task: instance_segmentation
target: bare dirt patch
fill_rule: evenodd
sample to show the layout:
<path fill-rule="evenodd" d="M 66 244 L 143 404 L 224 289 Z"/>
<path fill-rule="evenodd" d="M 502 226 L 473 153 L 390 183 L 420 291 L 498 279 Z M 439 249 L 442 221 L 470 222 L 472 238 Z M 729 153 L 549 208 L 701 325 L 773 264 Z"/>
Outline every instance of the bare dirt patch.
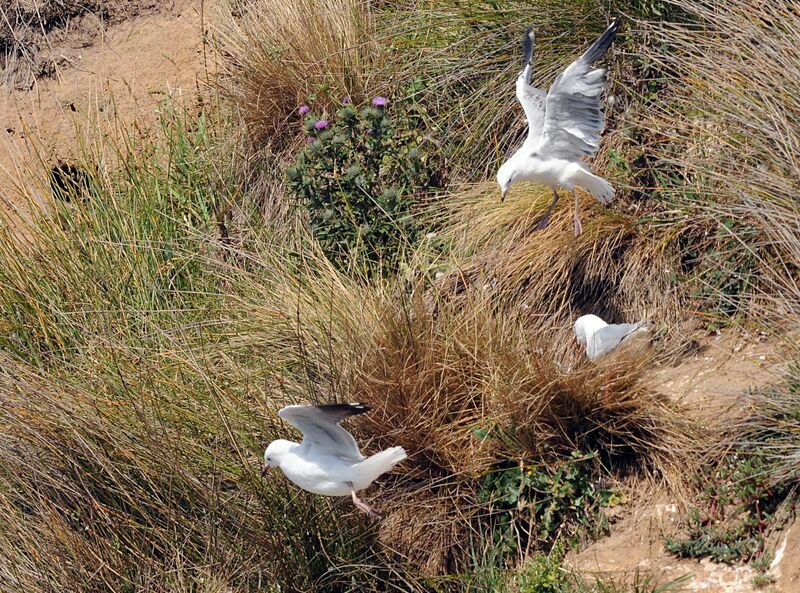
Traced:
<path fill-rule="evenodd" d="M 93 45 L 106 28 L 142 14 L 156 12 L 173 3 L 153 0 L 0 0 L 0 68 L 2 72 L 2 83 L 13 89 L 31 89 L 36 80 L 54 76 L 59 69 L 69 65 L 69 49 L 80 49 Z"/>
<path fill-rule="evenodd" d="M 16 187 L 29 182 L 32 169 L 47 170 L 37 165 L 40 161 L 49 166 L 73 159 L 79 141 L 86 139 L 119 138 L 121 131 L 135 126 L 140 130 L 155 123 L 166 99 L 190 106 L 215 70 L 207 43 L 208 22 L 213 19 L 216 3 L 193 0 L 132 0 L 126 1 L 96 0 L 79 3 L 88 10 L 79 11 L 77 3 L 63 2 L 68 9 L 53 21 L 46 12 L 34 18 L 26 7 L 60 3 L 6 0 L 1 6 L 17 20 L 30 21 L 28 29 L 8 26 L 0 46 L 6 52 L 0 79 L 17 83 L 0 85 L 0 194 L 6 207 L 19 205 Z"/>
<path fill-rule="evenodd" d="M 568 562 L 577 569 L 588 574 L 624 580 L 638 572 L 655 574 L 661 583 L 687 575 L 692 577 L 681 590 L 705 593 L 753 593 L 759 590 L 752 582 L 758 571 L 749 566 L 720 564 L 707 560 L 678 559 L 665 551 L 663 544 L 665 536 L 679 534 L 685 511 L 663 494 L 642 493 L 625 509 L 620 510 L 621 518 L 612 528 L 611 534 L 570 557 Z M 738 405 L 747 390 L 765 387 L 780 380 L 782 361 L 786 360 L 779 342 L 764 335 L 729 331 L 716 336 L 701 339 L 693 352 L 684 356 L 677 364 L 656 366 L 647 379 L 652 388 L 677 401 L 683 402 L 700 420 L 718 424 L 738 413 Z M 800 524 L 775 534 L 769 541 L 776 557 L 769 572 L 777 579 L 770 590 L 774 593 L 795 593 L 800 585 Z"/>
<path fill-rule="evenodd" d="M 648 378 L 648 383 L 656 390 L 677 401 L 714 413 L 735 404 L 749 388 L 765 386 L 780 379 L 781 365 L 788 358 L 783 356 L 780 342 L 763 334 L 730 331 L 698 340 L 697 346 L 691 353 L 684 356 L 675 364 L 656 366 Z"/>

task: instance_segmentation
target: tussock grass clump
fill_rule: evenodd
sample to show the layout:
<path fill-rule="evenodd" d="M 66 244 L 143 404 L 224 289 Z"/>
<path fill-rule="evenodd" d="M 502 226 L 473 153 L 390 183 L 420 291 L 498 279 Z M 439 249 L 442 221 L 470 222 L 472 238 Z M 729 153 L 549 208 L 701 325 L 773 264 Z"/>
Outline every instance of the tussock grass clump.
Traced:
<path fill-rule="evenodd" d="M 491 5 L 477 2 L 438 2 L 434 4 L 415 2 L 399 9 L 392 7 L 381 11 L 378 25 L 391 47 L 392 79 L 412 83 L 407 90 L 414 98 L 427 106 L 442 129 L 443 147 L 447 154 L 453 178 L 474 181 L 493 175 L 496 167 L 523 140 L 526 133 L 524 115 L 514 96 L 514 81 L 518 73 L 522 56 L 520 42 L 526 26 L 535 26 L 537 38 L 535 81 L 549 85 L 570 58 L 576 57 L 581 40 L 589 41 L 603 30 L 606 22 L 594 2 L 563 2 L 543 0 L 534 3 L 512 0 L 506 0 Z M 568 39 L 562 35 L 564 31 L 570 31 Z"/>
<path fill-rule="evenodd" d="M 792 74 L 800 69 L 800 57 L 795 40 L 800 18 L 796 1 L 754 4 L 743 0 L 722 3 L 709 0 L 676 0 L 671 3 L 692 17 L 688 23 L 653 23 L 647 27 L 654 39 L 647 56 L 666 79 L 667 89 L 653 101 L 642 124 L 655 134 L 648 150 L 655 165 L 659 200 L 666 205 L 661 217 L 674 223 L 685 217 L 701 232 L 690 234 L 687 255 L 698 263 L 693 270 L 701 290 L 714 295 L 727 315 L 753 304 L 753 294 L 784 292 L 795 294 L 798 230 L 796 200 L 799 174 L 794 156 L 800 135 L 797 117 L 798 78 Z M 780 318 L 780 305 L 771 300 L 759 305 L 759 315 Z"/>
<path fill-rule="evenodd" d="M 495 314 L 487 301 L 473 294 L 471 300 L 442 305 L 432 312 L 419 298 L 384 312 L 355 374 L 352 386 L 378 408 L 364 424 L 415 452 L 414 460 L 431 470 L 480 475 L 499 458 L 550 461 L 576 449 L 602 452 L 610 458 L 630 455 L 653 459 L 672 450 L 679 455 L 683 447 L 672 440 L 668 403 L 642 389 L 636 382 L 642 367 L 610 364 L 598 367 L 583 364 L 578 356 L 561 358 L 549 338 L 526 326 L 523 316 Z"/>
<path fill-rule="evenodd" d="M 800 478 L 800 395 L 796 368 L 790 368 L 788 375 L 782 383 L 771 388 L 757 390 L 746 395 L 743 400 L 747 405 L 746 411 L 730 430 L 730 445 L 741 451 L 754 451 L 768 460 L 768 475 L 763 476 L 770 486 L 795 486 Z"/>
<path fill-rule="evenodd" d="M 557 75 L 603 31 L 612 18 L 623 17 L 623 30 L 605 60 L 613 71 L 611 92 L 617 101 L 606 110 L 612 122 L 634 102 L 638 102 L 639 76 L 628 64 L 636 59 L 629 54 L 648 41 L 634 25 L 636 19 L 672 20 L 685 18 L 681 10 L 667 1 L 629 0 L 572 0 L 565 2 L 558 0 L 503 0 L 489 4 L 479 2 L 446 0 L 434 3 L 414 2 L 400 7 L 390 4 L 379 8 L 375 19 L 380 37 L 388 40 L 390 65 L 385 79 L 399 82 L 400 88 L 428 107 L 443 131 L 443 143 L 454 179 L 479 181 L 493 176 L 498 165 L 522 143 L 526 134 L 525 117 L 514 95 L 514 83 L 521 67 L 521 39 L 526 26 L 534 27 L 536 38 L 534 85 L 548 89 Z"/>
<path fill-rule="evenodd" d="M 303 590 L 372 590 L 470 587 L 468 574 L 488 565 L 504 573 L 515 561 L 573 535 L 610 497 L 614 478 L 657 479 L 679 491 L 702 445 L 703 432 L 678 406 L 653 392 L 641 381 L 650 359 L 607 359 L 591 365 L 570 348 L 572 323 L 579 314 L 596 313 L 613 322 L 643 319 L 674 322 L 686 301 L 675 280 L 690 269 L 683 257 L 688 227 L 703 237 L 704 226 L 685 221 L 683 206 L 644 218 L 584 200 L 585 233 L 575 240 L 564 204 L 544 232 L 532 231 L 550 196 L 518 187 L 501 207 L 495 186 L 483 185 L 452 194 L 419 228 L 426 242 L 399 248 L 397 272 L 358 276 L 364 262 L 337 267 L 283 200 L 278 159 L 267 175 L 237 176 L 236 158 L 220 151 L 206 120 L 173 117 L 157 146 L 131 140 L 109 161 L 105 150 L 76 159 L 82 182 L 58 185 L 59 199 L 48 202 L 48 215 L 30 219 L 25 248 L 7 238 L 0 246 L 0 423 L 0 575 L 17 590 Z M 540 32 L 540 77 L 550 77 L 575 54 L 576 37 L 593 38 L 605 23 L 593 2 L 542 2 L 532 17 L 529 3 L 442 3 L 425 8 L 379 3 L 245 0 L 224 34 L 223 49 L 229 53 L 225 83 L 255 147 L 274 154 L 294 144 L 284 125 L 306 98 L 330 113 L 346 94 L 358 105 L 380 83 L 401 86 L 441 125 L 448 174 L 481 179 L 525 131 L 512 91 L 518 62 L 519 22 L 531 22 Z M 264 445 L 275 437 L 297 436 L 275 417 L 284 404 L 359 400 L 375 409 L 350 423 L 366 454 L 388 445 L 403 445 L 410 457 L 368 494 L 389 517 L 372 525 L 345 501 L 303 493 L 277 474 L 262 482 L 256 474 Z M 671 170 L 698 187 L 725 191 L 722 175 L 701 178 L 678 168 Z M 379 66 L 386 55 L 404 56 L 391 77 Z M 51 179 L 42 179 L 31 200 L 51 192 Z M 547 565 L 530 573 L 533 582 L 553 572 Z M 796 436 L 781 419 L 779 425 L 787 445 Z M 377 34 L 374 10 L 386 18 Z M 739 242 L 738 226 L 722 226 Z M 666 24 L 664 31 L 691 30 Z"/>
<path fill-rule="evenodd" d="M 669 237 L 643 221 L 601 206 L 587 197 L 581 203 L 585 224 L 583 234 L 576 239 L 570 231 L 571 206 L 560 205 L 546 230 L 536 232 L 535 225 L 552 197 L 548 190 L 520 188 L 501 206 L 493 185 L 482 185 L 450 197 L 436 217 L 442 227 L 441 240 L 450 250 L 470 256 L 449 271 L 443 291 L 450 291 L 456 299 L 465 286 L 480 288 L 493 295 L 495 301 L 527 315 L 543 334 L 570 326 L 579 315 L 590 313 L 597 314 L 611 323 L 647 319 L 675 324 L 679 319 L 684 296 L 675 282 L 680 269 L 679 250 Z"/>
<path fill-rule="evenodd" d="M 455 303 L 421 279 L 408 286 L 393 280 L 375 280 L 367 287 L 339 273 L 325 258 L 309 254 L 298 269 L 300 275 L 292 282 L 275 282 L 270 271 L 281 267 L 269 260 L 243 284 L 235 288 L 236 309 L 243 311 L 239 348 L 254 351 L 286 371 L 270 379 L 277 401 L 363 401 L 375 409 L 359 421 L 356 432 L 367 439 L 366 451 L 390 444 L 405 446 L 410 459 L 384 480 L 391 484 L 404 474 L 392 489 L 383 488 L 379 505 L 392 512 L 381 530 L 381 541 L 422 570 L 442 574 L 467 568 L 473 543 L 485 540 L 487 507 L 478 496 L 484 476 L 509 463 L 544 466 L 578 450 L 595 453 L 620 475 L 658 476 L 677 487 L 697 432 L 674 405 L 646 389 L 639 380 L 645 362 L 591 366 L 561 349 L 570 328 L 543 334 L 523 316 L 491 304 L 480 290 L 470 289 L 464 299 Z"/>
<path fill-rule="evenodd" d="M 163 145 L 157 150 L 132 138 L 114 147 L 87 145 L 83 159 L 72 167 L 80 171 L 80 183 L 52 184 L 52 177 L 33 181 L 27 189 L 29 217 L 5 228 L 0 245 L 0 296 L 6 321 L 15 329 L 0 336 L 2 348 L 40 362 L 66 359 L 95 346 L 95 338 L 105 334 L 118 315 L 128 315 L 124 329 L 132 335 L 151 331 L 150 323 L 171 324 L 171 309 L 190 309 L 209 294 L 209 278 L 194 259 L 195 252 L 205 248 L 201 233 L 214 233 L 223 200 L 232 196 L 218 193 L 215 183 L 228 176 L 221 162 L 214 163 L 208 123 L 202 116 L 190 124 L 184 113 L 165 113 Z M 41 212 L 40 200 L 47 212 Z"/>
<path fill-rule="evenodd" d="M 330 502 L 300 493 L 281 480 L 260 481 L 257 462 L 263 441 L 271 439 L 259 410 L 263 402 L 233 385 L 218 381 L 211 368 L 198 367 L 190 349 L 178 342 L 159 351 L 115 345 L 104 361 L 96 357 L 91 369 L 74 371 L 69 380 L 46 378 L 20 362 L 3 358 L 0 391 L 4 401 L 0 517 L 6 542 L 0 555 L 0 572 L 11 577 L 3 580 L 9 591 L 49 590 L 48 585 L 69 590 L 197 590 L 206 580 L 249 591 L 266 584 L 290 590 L 305 590 L 319 581 L 332 586 L 342 575 L 328 568 L 375 562 L 368 525 L 360 516 L 330 522 Z M 361 570 L 358 577 L 368 583 L 383 571 Z"/>
<path fill-rule="evenodd" d="M 629 471 L 662 478 L 678 486 L 684 460 L 696 431 L 670 403 L 645 390 L 637 381 L 644 366 L 614 365 L 590 368 L 582 365 L 566 370 L 577 361 L 559 359 L 555 348 L 520 318 L 508 312 L 493 314 L 490 302 L 473 294 L 473 300 L 444 304 L 432 311 L 419 299 L 383 313 L 380 324 L 361 348 L 367 353 L 354 371 L 352 389 L 378 409 L 363 424 L 369 434 L 380 436 L 380 443 L 401 443 L 410 453 L 411 477 L 424 483 L 411 486 L 398 518 L 400 536 L 420 520 L 420 506 L 431 504 L 433 512 L 422 514 L 426 533 L 417 535 L 427 544 L 421 549 L 412 543 L 407 549 L 409 555 L 434 564 L 462 566 L 469 553 L 469 533 L 477 540 L 490 508 L 481 497 L 484 476 L 512 465 L 549 468 L 575 451 L 597 452 L 618 477 Z M 543 529 L 535 512 L 521 517 L 520 530 L 530 533 Z M 459 502 L 443 513 L 442 505 L 454 500 Z"/>
<path fill-rule="evenodd" d="M 318 110 L 335 110 L 346 96 L 359 103 L 368 97 L 378 52 L 373 33 L 372 14 L 368 4 L 357 0 L 303 0 L 289 3 L 278 0 L 243 0 L 235 4 L 236 14 L 228 18 L 221 31 L 222 51 L 226 57 L 220 89 L 238 108 L 248 137 L 255 148 L 261 149 L 269 145 L 281 145 L 295 136 L 287 133 L 287 123 L 297 116 L 297 108 L 312 96 Z"/>
<path fill-rule="evenodd" d="M 352 577 L 376 589 L 391 571 L 381 559 L 370 525 L 358 515 L 330 522 L 331 501 L 307 496 L 279 480 L 263 481 L 258 478 L 258 459 L 278 428 L 260 386 L 269 366 L 230 356 L 226 304 L 217 269 L 228 267 L 225 252 L 236 248 L 217 233 L 217 200 L 233 201 L 236 196 L 211 192 L 218 160 L 203 119 L 191 120 L 168 117 L 160 149 L 134 140 L 117 148 L 118 162 L 86 155 L 81 164 L 93 193 L 86 201 L 75 186 L 70 201 L 53 200 L 51 210 L 30 219 L 24 246 L 7 235 L 0 244 L 0 349 L 0 423 L 3 427 L 0 453 L 0 574 L 7 591 L 101 591 L 114 590 L 188 591 L 226 589 L 330 590 Z"/>

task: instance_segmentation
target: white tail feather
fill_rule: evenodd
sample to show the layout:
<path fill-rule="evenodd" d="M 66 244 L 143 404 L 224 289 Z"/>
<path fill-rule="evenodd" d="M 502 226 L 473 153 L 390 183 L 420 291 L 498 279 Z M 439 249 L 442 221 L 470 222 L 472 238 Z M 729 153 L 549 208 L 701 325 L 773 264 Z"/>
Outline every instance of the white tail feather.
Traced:
<path fill-rule="evenodd" d="M 615 193 L 613 186 L 608 181 L 585 170 L 581 170 L 581 174 L 578 180 L 577 185 L 581 186 L 587 191 L 598 201 L 602 204 L 606 204 L 610 203 Z"/>
<path fill-rule="evenodd" d="M 368 484 L 390 470 L 397 464 L 407 457 L 405 450 L 402 447 L 396 446 L 377 453 L 360 462 L 357 466 L 359 475 L 363 476 L 363 480 Z"/>

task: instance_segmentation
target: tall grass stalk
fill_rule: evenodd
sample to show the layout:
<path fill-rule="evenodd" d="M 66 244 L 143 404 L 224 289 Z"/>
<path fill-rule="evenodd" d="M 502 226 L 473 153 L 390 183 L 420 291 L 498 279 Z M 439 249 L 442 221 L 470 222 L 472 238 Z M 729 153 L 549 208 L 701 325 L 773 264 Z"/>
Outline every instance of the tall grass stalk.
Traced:
<path fill-rule="evenodd" d="M 269 145 L 282 146 L 294 138 L 289 122 L 302 121 L 296 109 L 303 103 L 311 101 L 318 113 L 334 112 L 346 96 L 358 103 L 367 98 L 379 53 L 373 34 L 373 16 L 369 3 L 353 0 L 300 0 L 288 3 L 277 0 L 242 0 L 232 5 L 233 11 L 223 23 L 220 34 L 221 48 L 225 57 L 220 89 L 239 109 L 250 142 L 259 150 Z"/>
<path fill-rule="evenodd" d="M 52 202 L 49 211 L 30 218 L 29 243 L 23 250 L 14 236 L 5 235 L 0 243 L 0 306 L 3 327 L 0 360 L 0 396 L 3 400 L 0 487 L 0 574 L 8 591 L 201 590 L 205 588 L 305 590 L 338 586 L 343 576 L 329 567 L 350 567 L 363 583 L 379 582 L 387 577 L 371 529 L 363 518 L 347 512 L 340 521 L 331 521 L 331 501 L 302 495 L 281 480 L 263 481 L 258 477 L 258 462 L 265 444 L 278 435 L 274 402 L 261 386 L 272 367 L 261 358 L 239 359 L 225 308 L 226 294 L 216 270 L 227 265 L 223 254 L 232 244 L 220 236 L 216 214 L 222 205 L 236 205 L 236 184 L 212 185 L 217 157 L 206 120 L 167 117 L 162 140 L 154 146 L 133 137 L 110 152 L 85 153 L 80 163 L 88 182 L 74 189 L 69 202 Z"/>
<path fill-rule="evenodd" d="M 798 164 L 796 158 L 800 127 L 793 115 L 798 109 L 797 71 L 800 67 L 800 58 L 794 38 L 800 24 L 796 1 L 756 4 L 747 1 L 675 0 L 669 3 L 692 17 L 688 23 L 651 23 L 646 29 L 656 40 L 647 59 L 653 60 L 667 81 L 667 90 L 651 104 L 644 122 L 658 140 L 650 144 L 664 201 L 668 206 L 665 216 L 674 218 L 676 212 L 687 220 L 686 233 L 696 252 L 687 259 L 707 260 L 713 270 L 702 277 L 716 297 L 725 300 L 730 311 L 754 306 L 764 318 L 781 319 L 784 306 L 771 298 L 753 301 L 753 294 L 782 294 L 796 301 L 796 267 L 800 237 L 797 233 Z"/>

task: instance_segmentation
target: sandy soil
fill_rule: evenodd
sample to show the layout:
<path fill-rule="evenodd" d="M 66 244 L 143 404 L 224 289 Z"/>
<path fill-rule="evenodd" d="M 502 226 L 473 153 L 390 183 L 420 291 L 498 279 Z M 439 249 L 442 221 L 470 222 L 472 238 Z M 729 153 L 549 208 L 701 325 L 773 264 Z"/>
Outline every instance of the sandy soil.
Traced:
<path fill-rule="evenodd" d="M 779 342 L 762 334 L 726 330 L 716 336 L 703 339 L 696 351 L 680 360 L 679 364 L 671 366 L 665 365 L 656 367 L 650 374 L 648 382 L 654 389 L 667 395 L 672 399 L 714 414 L 735 403 L 748 388 L 763 386 L 780 379 L 780 363 L 788 358 L 781 355 L 782 348 Z"/>
<path fill-rule="evenodd" d="M 755 588 L 751 582 L 757 571 L 748 566 L 729 566 L 712 562 L 706 559 L 700 561 L 676 559 L 665 551 L 662 544 L 664 536 L 678 533 L 683 512 L 664 495 L 645 493 L 632 503 L 612 529 L 611 534 L 568 558 L 569 563 L 580 571 L 619 580 L 630 580 L 637 572 L 654 574 L 658 582 L 667 582 L 686 575 L 691 577 L 681 590 L 705 593 L 753 593 L 764 590 Z M 735 411 L 737 404 L 748 389 L 766 386 L 778 380 L 780 375 L 781 348 L 777 342 L 758 334 L 727 333 L 702 341 L 698 350 L 673 366 L 656 366 L 647 379 L 651 386 L 676 401 L 682 401 L 690 407 L 692 413 L 716 423 Z M 770 542 L 776 555 L 770 571 L 776 579 L 775 585 L 766 590 L 776 593 L 797 593 L 800 588 L 800 524 L 796 523 L 775 536 Z"/>
<path fill-rule="evenodd" d="M 160 105 L 168 96 L 189 105 L 214 72 L 213 53 L 203 41 L 216 8 L 216 1 L 184 0 L 149 2 L 133 1 L 117 3 L 131 5 L 129 18 L 106 21 L 87 15 L 72 23 L 69 31 L 54 32 L 49 37 L 47 52 L 54 66 L 53 72 L 34 81 L 29 88 L 0 87 L 0 193 L 6 200 L 15 198 L 15 180 L 28 178 L 30 163 L 41 160 L 49 164 L 70 159 L 80 135 L 76 130 L 80 127 L 92 130 L 92 136 L 115 135 L 126 126 L 148 127 L 156 121 Z"/>
<path fill-rule="evenodd" d="M 758 573 L 748 565 L 729 566 L 707 560 L 678 559 L 665 552 L 662 543 L 664 536 L 676 533 L 680 515 L 675 505 L 660 499 L 633 511 L 615 526 L 611 535 L 596 542 L 578 554 L 571 556 L 568 560 L 573 567 L 589 575 L 596 575 L 620 581 L 631 580 L 638 570 L 642 574 L 653 574 L 658 583 L 665 583 L 685 576 L 689 577 L 680 590 L 701 593 L 755 593 L 763 590 L 754 586 L 752 580 Z M 800 588 L 800 522 L 796 521 L 771 541 L 775 555 L 769 572 L 777 581 L 766 590 L 772 593 L 797 593 Z"/>

